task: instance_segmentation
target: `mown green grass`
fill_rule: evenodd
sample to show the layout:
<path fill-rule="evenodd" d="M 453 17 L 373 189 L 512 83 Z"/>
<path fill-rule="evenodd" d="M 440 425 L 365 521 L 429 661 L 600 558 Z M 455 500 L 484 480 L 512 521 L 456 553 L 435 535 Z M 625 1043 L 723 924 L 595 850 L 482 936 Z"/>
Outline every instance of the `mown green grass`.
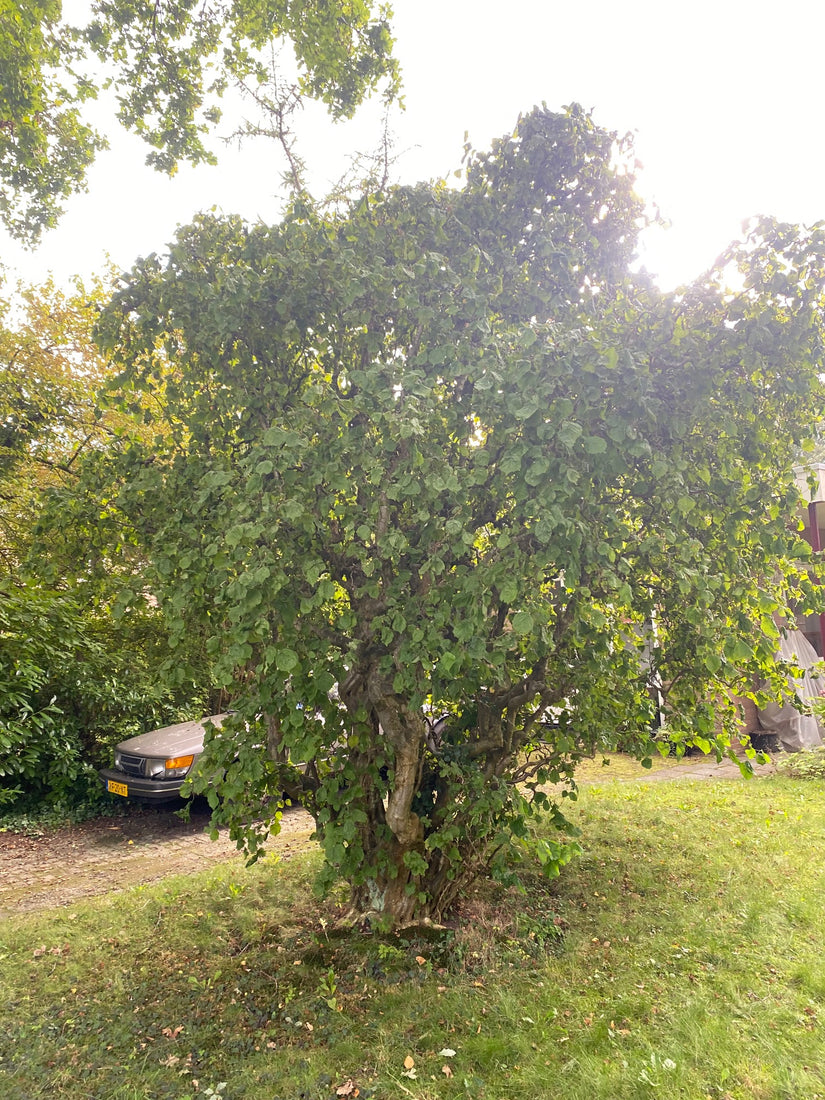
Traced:
<path fill-rule="evenodd" d="M 502 1100 L 608 1100 L 664 1096 L 703 1100 L 815 1100 L 825 1094 L 825 788 L 782 778 L 748 782 L 610 782 L 586 788 L 571 813 L 582 830 L 582 853 L 553 884 L 530 875 L 525 893 L 488 886 L 467 899 L 459 921 L 448 932 L 386 937 L 334 930 L 331 908 L 314 900 L 315 852 L 278 865 L 268 860 L 250 869 L 224 868 L 35 917 L 15 918 L 0 927 L 0 1096 L 13 1100 L 65 1097 L 100 1100 L 179 1100 L 220 1096 L 230 1100 L 331 1100 L 335 1097 Z"/>

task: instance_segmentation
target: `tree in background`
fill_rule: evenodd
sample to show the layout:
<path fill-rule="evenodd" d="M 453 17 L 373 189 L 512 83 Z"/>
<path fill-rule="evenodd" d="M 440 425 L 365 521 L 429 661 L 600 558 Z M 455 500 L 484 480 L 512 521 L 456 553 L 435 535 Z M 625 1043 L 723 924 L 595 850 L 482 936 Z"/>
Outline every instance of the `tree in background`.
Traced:
<path fill-rule="evenodd" d="M 0 0 L 0 216 L 10 233 L 31 244 L 60 217 L 66 197 L 83 188 L 88 168 L 105 141 L 84 119 L 84 105 L 97 97 L 102 86 L 116 93 L 118 121 L 152 146 L 147 162 L 172 175 L 180 161 L 216 162 L 203 137 L 220 121 L 220 100 L 229 86 L 239 89 L 264 123 L 244 122 L 242 132 L 253 132 L 261 126 L 289 147 L 289 114 L 305 95 L 321 100 L 335 118 L 348 117 L 383 82 L 388 98 L 398 94 L 399 76 L 385 9 L 360 0 L 304 0 L 300 3 L 242 0 L 199 5 L 190 0 L 150 3 L 139 0 L 92 0 L 88 25 L 76 29 L 63 21 L 61 0 Z M 283 62 L 272 52 L 277 46 L 291 48 L 294 63 Z"/>
<path fill-rule="evenodd" d="M 350 881 L 352 914 L 396 922 L 443 915 L 472 877 L 490 871 L 507 876 L 531 845 L 531 816 L 545 811 L 564 824 L 549 783 L 571 786 L 577 760 L 621 741 L 642 755 L 650 751 L 655 689 L 661 692 L 669 746 L 726 750 L 737 719 L 730 693 L 751 694 L 756 677 L 777 685 L 774 615 L 813 598 L 803 562 L 809 550 L 792 528 L 797 496 L 788 476 L 794 450 L 821 408 L 820 370 L 825 233 L 762 222 L 703 281 L 671 295 L 628 272 L 641 215 L 624 144 L 575 106 L 562 115 L 536 109 L 486 155 L 470 155 L 463 190 L 423 184 L 364 195 L 345 213 L 327 215 L 297 202 L 284 222 L 271 228 L 205 216 L 181 232 L 168 257 L 139 262 L 105 313 L 100 336 L 120 368 L 121 409 L 139 414 L 157 434 L 102 459 L 83 477 L 110 522 L 147 555 L 142 581 L 160 601 L 174 639 L 202 630 L 219 680 L 239 694 L 235 737 L 216 732 L 206 750 L 215 811 L 255 853 L 277 821 L 280 792 L 299 794 L 315 817 L 330 871 Z M 538 851 L 550 871 L 566 858 L 564 847 L 546 842 Z M 276 796 L 264 823 L 248 827 L 267 794 Z"/>
<path fill-rule="evenodd" d="M 172 691 L 158 681 L 157 668 L 167 656 L 166 629 L 157 607 L 146 599 L 134 602 L 127 616 L 116 620 L 111 613 L 124 575 L 131 579 L 144 563 L 134 548 L 120 548 L 103 523 L 75 529 L 67 516 L 43 539 L 35 531 L 49 492 L 74 488 L 82 460 L 115 448 L 127 425 L 134 440 L 135 423 L 116 411 L 99 409 L 96 395 L 107 379 L 107 368 L 92 339 L 92 328 L 108 290 L 101 284 L 64 293 L 48 282 L 43 288 L 18 287 L 19 314 L 4 300 L 0 305 L 0 801 L 31 804 L 57 799 L 81 799 L 99 786 L 92 765 L 107 757 L 111 743 L 177 716 L 180 707 L 201 713 L 209 692 L 209 677 L 202 663 L 197 680 Z"/>
<path fill-rule="evenodd" d="M 108 413 L 102 419 L 97 411 L 97 392 L 106 378 L 106 366 L 94 343 L 91 330 L 108 292 L 101 282 L 87 289 L 79 281 L 70 294 L 58 289 L 49 281 L 43 287 L 17 286 L 17 310 L 8 298 L 0 298 L 0 571 L 14 572 L 28 552 L 40 504 L 38 495 L 46 488 L 73 479 L 80 455 L 90 446 L 98 446 L 115 432 L 119 416 Z"/>

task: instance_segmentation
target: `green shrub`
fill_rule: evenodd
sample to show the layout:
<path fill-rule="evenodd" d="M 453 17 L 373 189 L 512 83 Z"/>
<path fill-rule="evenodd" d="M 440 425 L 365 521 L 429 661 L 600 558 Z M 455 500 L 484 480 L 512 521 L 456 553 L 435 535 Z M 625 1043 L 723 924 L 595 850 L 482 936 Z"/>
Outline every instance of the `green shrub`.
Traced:
<path fill-rule="evenodd" d="M 779 760 L 776 765 L 777 773 L 791 778 L 802 779 L 825 780 L 825 745 L 811 749 L 786 755 Z"/>
<path fill-rule="evenodd" d="M 191 682 L 171 689 L 159 673 L 170 649 L 160 616 L 151 610 L 118 620 L 94 607 L 84 607 L 78 599 L 35 583 L 16 583 L 7 579 L 0 582 L 0 806 L 12 815 L 38 813 L 46 807 L 85 808 L 99 801 L 100 787 L 95 768 L 108 762 L 113 744 L 137 734 L 175 721 L 182 714 L 209 714 L 207 692 Z"/>

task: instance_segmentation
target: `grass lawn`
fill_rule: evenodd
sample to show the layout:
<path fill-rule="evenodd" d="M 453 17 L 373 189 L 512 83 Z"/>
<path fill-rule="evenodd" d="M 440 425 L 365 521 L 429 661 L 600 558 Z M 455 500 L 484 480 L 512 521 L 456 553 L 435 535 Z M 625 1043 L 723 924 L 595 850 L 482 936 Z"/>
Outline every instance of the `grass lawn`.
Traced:
<path fill-rule="evenodd" d="M 467 900 L 454 929 L 437 935 L 379 937 L 333 931 L 330 910 L 313 899 L 316 852 L 279 864 L 268 859 L 247 871 L 235 865 L 0 925 L 0 1095 L 6 1100 L 70 1097 L 74 1100 L 332 1100 L 336 1097 L 499 1100 L 613 1100 L 648 1097 L 808 1100 L 825 1097 L 825 787 L 820 783 L 774 778 L 750 782 L 614 782 L 586 787 L 571 815 L 582 830 L 583 853 L 552 884 L 530 876 L 525 894 L 486 885 Z"/>

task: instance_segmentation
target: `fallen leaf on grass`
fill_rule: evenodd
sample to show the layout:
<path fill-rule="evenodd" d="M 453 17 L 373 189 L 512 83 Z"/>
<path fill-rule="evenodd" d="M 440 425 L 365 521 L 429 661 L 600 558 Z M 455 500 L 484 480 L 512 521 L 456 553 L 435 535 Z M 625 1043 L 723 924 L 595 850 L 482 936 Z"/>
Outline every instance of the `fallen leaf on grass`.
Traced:
<path fill-rule="evenodd" d="M 184 1029 L 183 1025 L 179 1025 L 174 1028 L 164 1027 L 162 1030 L 162 1034 L 168 1038 L 175 1040 Z"/>
<path fill-rule="evenodd" d="M 348 1079 L 347 1081 L 336 1089 L 336 1096 L 345 1097 L 359 1097 L 359 1090 L 352 1080 L 353 1079 Z"/>
<path fill-rule="evenodd" d="M 405 1059 L 403 1065 L 404 1063 L 404 1068 L 408 1070 L 414 1067 L 415 1063 L 413 1057 L 408 1055 Z"/>
<path fill-rule="evenodd" d="M 455 1057 L 456 1051 L 450 1048 L 443 1048 L 439 1053 L 439 1057 Z"/>
<path fill-rule="evenodd" d="M 453 1072 L 451 1068 L 448 1064 L 442 1065 L 442 1072 L 447 1078 L 451 1078 L 454 1076 Z"/>

